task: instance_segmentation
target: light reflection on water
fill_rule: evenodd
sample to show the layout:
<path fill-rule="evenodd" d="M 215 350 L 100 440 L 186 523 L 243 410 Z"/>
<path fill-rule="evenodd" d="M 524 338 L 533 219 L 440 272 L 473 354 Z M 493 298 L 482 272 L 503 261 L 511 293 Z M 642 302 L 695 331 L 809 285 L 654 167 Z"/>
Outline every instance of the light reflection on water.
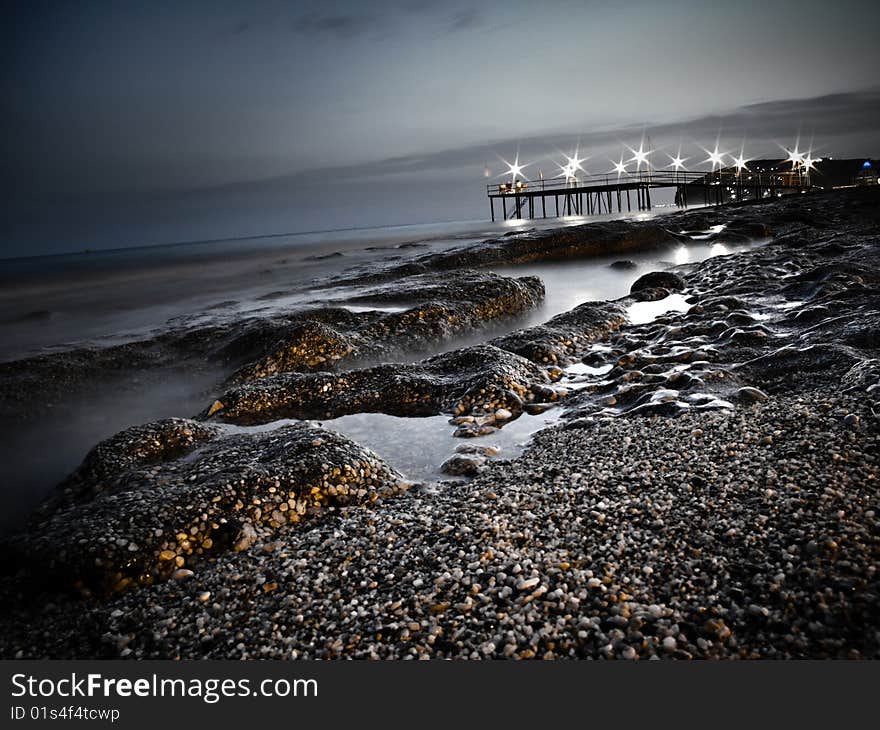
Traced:
<path fill-rule="evenodd" d="M 531 312 L 519 326 L 530 326 L 541 323 L 560 313 L 568 311 L 587 301 L 600 301 L 617 299 L 628 294 L 632 285 L 639 277 L 648 272 L 667 269 L 673 266 L 697 263 L 712 257 L 749 249 L 762 242 L 741 245 L 695 242 L 671 249 L 567 261 L 493 267 L 494 272 L 508 276 L 537 276 L 544 282 L 546 293 L 543 304 Z M 611 264 L 622 259 L 635 263 L 633 268 L 612 268 Z"/>
<path fill-rule="evenodd" d="M 627 317 L 632 324 L 641 324 L 649 322 L 668 312 L 687 312 L 693 305 L 689 303 L 684 295 L 674 293 L 662 299 L 654 301 L 637 302 L 630 305 L 627 309 Z"/>

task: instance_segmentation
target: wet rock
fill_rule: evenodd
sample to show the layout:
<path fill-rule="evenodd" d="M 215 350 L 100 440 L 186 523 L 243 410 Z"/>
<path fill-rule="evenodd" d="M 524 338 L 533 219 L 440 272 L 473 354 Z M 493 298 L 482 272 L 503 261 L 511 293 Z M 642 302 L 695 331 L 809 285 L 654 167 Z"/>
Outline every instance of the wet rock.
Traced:
<path fill-rule="evenodd" d="M 608 302 L 587 302 L 569 311 L 556 316 L 543 324 L 514 332 L 491 341 L 492 345 L 522 356 L 536 363 L 551 364 L 570 362 L 586 349 L 589 344 L 617 329 L 626 322 L 625 311 L 619 304 Z"/>
<path fill-rule="evenodd" d="M 455 448 L 455 453 L 466 454 L 474 454 L 486 457 L 495 456 L 501 453 L 501 448 L 494 445 L 470 444 L 461 444 Z"/>
<path fill-rule="evenodd" d="M 681 290 L 685 288 L 686 284 L 683 278 L 675 273 L 662 271 L 657 271 L 648 273 L 638 278 L 631 288 L 631 294 L 642 290 L 656 288 L 662 288 L 670 290 Z"/>
<path fill-rule="evenodd" d="M 444 462 L 439 469 L 444 473 L 455 476 L 472 476 L 476 474 L 486 461 L 485 457 L 475 454 L 455 454 Z"/>
<path fill-rule="evenodd" d="M 215 420 L 242 424 L 265 423 L 284 418 L 321 419 L 362 412 L 378 412 L 402 416 L 433 415 L 446 412 L 458 416 L 472 413 L 493 413 L 500 408 L 519 413 L 525 399 L 541 401 L 554 398 L 555 392 L 544 398 L 541 388 L 550 379 L 544 370 L 522 357 L 497 347 L 484 345 L 449 352 L 414 364 L 384 365 L 337 374 L 283 374 L 269 377 L 231 389 L 218 399 L 223 406 L 209 417 Z"/>
<path fill-rule="evenodd" d="M 874 358 L 869 358 L 854 364 L 842 377 L 841 383 L 847 391 L 860 391 L 880 397 L 880 359 Z"/>
<path fill-rule="evenodd" d="M 787 277 L 820 264 L 816 242 L 845 230 L 832 255 L 876 260 L 877 191 L 817 194 L 680 216 L 682 230 L 766 216 L 784 239 L 751 251 L 710 260 L 688 270 L 687 283 L 706 306 L 644 325 L 626 325 L 601 337 L 607 361 L 622 363 L 563 404 L 584 409 L 570 425 L 538 432 L 522 456 L 480 470 L 473 479 L 362 509 L 343 509 L 305 529 L 267 525 L 281 505 L 245 503 L 261 517 L 211 535 L 220 543 L 250 534 L 251 550 L 188 556 L 165 545 L 158 558 L 197 572 L 193 578 L 116 594 L 107 601 L 40 601 L 38 611 L 15 610 L 23 586 L 4 581 L 0 619 L 0 656 L 119 656 L 120 648 L 134 658 L 610 658 L 877 658 L 877 484 L 878 423 L 871 394 L 878 386 L 875 352 L 836 339 L 838 328 L 871 309 L 870 296 L 851 278 L 852 296 L 833 274 L 818 295 L 830 312 L 811 323 L 794 321 L 778 306 Z M 83 538 L 58 540 L 95 556 L 95 542 L 114 556 L 141 555 L 163 538 L 120 530 L 114 500 Z M 163 465 L 142 491 L 150 513 L 165 496 L 164 489 L 227 437 L 196 446 L 172 470 Z M 773 338 L 746 346 L 718 338 L 726 329 L 752 326 L 725 318 L 745 311 L 760 320 Z M 759 384 L 774 396 L 745 408 L 715 407 L 747 382 Z M 471 411 L 457 425 L 494 429 L 494 406 L 477 390 Z M 861 203 L 863 240 L 853 236 L 839 200 Z M 526 410 L 530 395 L 551 399 L 557 372 L 541 367 L 546 379 L 521 396 Z M 224 478 L 235 490 L 245 459 L 233 445 Z M 27 536 L 21 562 L 46 564 Z M 596 412 L 596 397 L 619 397 L 614 411 Z M 89 500 L 100 503 L 129 491 L 124 485 Z M 626 417 L 633 405 L 650 408 L 643 418 Z M 803 372 L 796 353 L 811 345 L 820 349 L 806 353 Z M 738 368 L 742 356 L 768 359 Z M 668 384 L 678 395 L 651 395 Z M 673 376 L 679 370 L 704 385 Z M 316 448 L 328 437 L 309 437 Z M 123 501 L 127 515 L 140 514 Z"/>
<path fill-rule="evenodd" d="M 339 360 L 353 353 L 357 346 L 357 338 L 350 335 L 346 335 L 323 323 L 312 321 L 306 321 L 293 326 L 286 338 L 275 345 L 271 353 L 258 361 L 243 368 L 230 379 L 230 383 L 242 382 L 265 377 L 281 372 L 321 370 L 326 370 Z"/>
<path fill-rule="evenodd" d="M 761 382 L 783 379 L 787 376 L 824 373 L 831 380 L 838 380 L 855 364 L 861 360 L 858 354 L 843 346 L 828 344 L 817 344 L 802 347 L 792 346 L 785 346 L 770 353 L 745 362 L 740 367 Z"/>
<path fill-rule="evenodd" d="M 609 264 L 610 268 L 618 270 L 631 270 L 637 268 L 636 262 L 629 260 L 619 260 Z"/>
<path fill-rule="evenodd" d="M 556 406 L 552 402 L 550 403 L 526 403 L 523 407 L 524 411 L 530 415 L 538 415 L 547 411 Z"/>
<path fill-rule="evenodd" d="M 658 301 L 667 298 L 671 293 L 668 289 L 660 287 L 651 287 L 632 292 L 629 298 L 633 301 L 639 302 Z"/>
<path fill-rule="evenodd" d="M 108 378 L 127 373 L 196 372 L 236 371 L 227 384 L 233 385 L 279 373 L 335 369 L 340 363 L 384 359 L 407 352 L 423 350 L 466 332 L 519 315 L 536 307 L 544 297 L 543 285 L 535 277 L 512 278 L 485 271 L 459 271 L 452 274 L 425 274 L 422 266 L 409 278 L 395 279 L 394 286 L 361 293 L 358 301 L 405 301 L 412 305 L 402 312 L 353 312 L 329 302 L 327 306 L 302 308 L 285 314 L 262 317 L 243 317 L 228 323 L 189 326 L 185 323 L 147 339 L 105 348 L 90 347 L 0 364 L 0 415 L 34 413 L 34 403 L 67 402 L 72 394 L 98 389 Z"/>
<path fill-rule="evenodd" d="M 213 438 L 189 455 L 166 451 L 149 462 L 130 458 L 132 453 L 153 453 L 150 427 L 136 427 L 120 434 L 96 448 L 93 462 L 100 457 L 101 469 L 80 469 L 78 479 L 87 484 L 92 474 L 114 488 L 101 491 L 91 489 L 82 499 L 74 499 L 43 512 L 26 533 L 10 540 L 10 549 L 28 557 L 23 563 L 59 587 L 85 587 L 102 594 L 173 577 L 188 577 L 192 565 L 224 551 L 249 547 L 256 534 L 276 531 L 316 519 L 327 510 L 350 504 L 368 504 L 408 488 L 401 476 L 370 451 L 340 435 L 309 424 L 295 424 L 264 433 L 219 435 L 211 428 Z"/>

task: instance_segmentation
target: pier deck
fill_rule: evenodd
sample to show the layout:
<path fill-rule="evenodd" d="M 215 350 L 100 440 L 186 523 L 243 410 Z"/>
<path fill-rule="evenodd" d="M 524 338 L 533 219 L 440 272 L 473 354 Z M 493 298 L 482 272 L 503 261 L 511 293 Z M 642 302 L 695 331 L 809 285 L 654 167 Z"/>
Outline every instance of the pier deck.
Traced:
<path fill-rule="evenodd" d="M 502 220 L 543 217 L 554 217 L 576 215 L 596 215 L 607 213 L 637 210 L 652 209 L 651 189 L 675 189 L 675 203 L 685 209 L 690 201 L 718 205 L 734 200 L 757 199 L 810 189 L 809 176 L 798 172 L 753 173 L 748 171 L 720 170 L 713 172 L 677 170 L 605 175 L 586 175 L 577 179 L 521 180 L 514 183 L 502 183 L 486 185 L 492 221 L 496 220 L 496 201 L 500 201 Z M 540 206 L 540 215 L 535 214 Z"/>

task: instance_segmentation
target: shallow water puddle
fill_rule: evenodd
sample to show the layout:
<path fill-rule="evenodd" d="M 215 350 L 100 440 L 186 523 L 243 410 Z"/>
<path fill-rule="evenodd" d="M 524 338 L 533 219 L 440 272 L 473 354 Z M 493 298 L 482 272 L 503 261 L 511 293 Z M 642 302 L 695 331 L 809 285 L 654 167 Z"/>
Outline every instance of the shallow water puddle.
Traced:
<path fill-rule="evenodd" d="M 431 482 L 452 478 L 440 471 L 440 466 L 456 452 L 456 448 L 462 446 L 493 446 L 501 450 L 496 458 L 511 459 L 519 456 L 535 433 L 558 422 L 565 410 L 562 404 L 536 415 L 523 414 L 517 418 L 506 422 L 504 426 L 493 433 L 475 438 L 453 438 L 455 426 L 449 422 L 451 416 L 444 414 L 426 417 L 405 417 L 376 413 L 359 413 L 316 422 L 328 429 L 342 434 L 372 450 L 409 479 L 418 482 Z M 596 367 L 576 363 L 565 368 L 565 374 L 555 385 L 562 390 L 575 391 L 594 383 L 611 369 L 611 365 Z M 290 418 L 254 426 L 237 426 L 223 423 L 220 427 L 228 433 L 251 433 L 271 431 L 296 422 Z"/>
<path fill-rule="evenodd" d="M 359 413 L 316 422 L 328 429 L 342 434 L 375 452 L 406 477 L 415 482 L 432 482 L 451 477 L 442 473 L 439 468 L 461 445 L 494 446 L 500 449 L 498 458 L 509 459 L 520 455 L 533 434 L 559 420 L 562 410 L 557 407 L 535 416 L 524 414 L 493 433 L 482 437 L 470 439 L 453 437 L 454 426 L 450 424 L 448 415 L 424 417 L 401 417 L 378 413 Z M 255 426 L 222 425 L 223 430 L 232 433 L 252 433 L 270 431 L 298 422 L 290 419 Z"/>
<path fill-rule="evenodd" d="M 693 305 L 687 301 L 686 296 L 675 293 L 660 300 L 648 302 L 637 302 L 627 307 L 627 316 L 631 324 L 641 324 L 649 322 L 668 312 L 687 312 Z"/>

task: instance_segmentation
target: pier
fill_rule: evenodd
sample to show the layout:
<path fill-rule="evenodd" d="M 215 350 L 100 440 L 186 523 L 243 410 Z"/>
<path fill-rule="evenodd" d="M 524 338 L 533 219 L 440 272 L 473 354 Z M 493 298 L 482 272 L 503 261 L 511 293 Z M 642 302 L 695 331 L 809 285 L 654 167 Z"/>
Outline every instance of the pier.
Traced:
<path fill-rule="evenodd" d="M 585 175 L 578 178 L 527 180 L 486 185 L 492 222 L 500 212 L 502 220 L 595 215 L 648 210 L 652 209 L 651 191 L 658 189 L 675 189 L 675 204 L 684 209 L 690 204 L 719 205 L 736 200 L 759 199 L 808 190 L 811 186 L 809 175 L 799 171 L 753 173 L 745 170 L 723 169 L 712 172 L 679 170 L 597 175 Z"/>

